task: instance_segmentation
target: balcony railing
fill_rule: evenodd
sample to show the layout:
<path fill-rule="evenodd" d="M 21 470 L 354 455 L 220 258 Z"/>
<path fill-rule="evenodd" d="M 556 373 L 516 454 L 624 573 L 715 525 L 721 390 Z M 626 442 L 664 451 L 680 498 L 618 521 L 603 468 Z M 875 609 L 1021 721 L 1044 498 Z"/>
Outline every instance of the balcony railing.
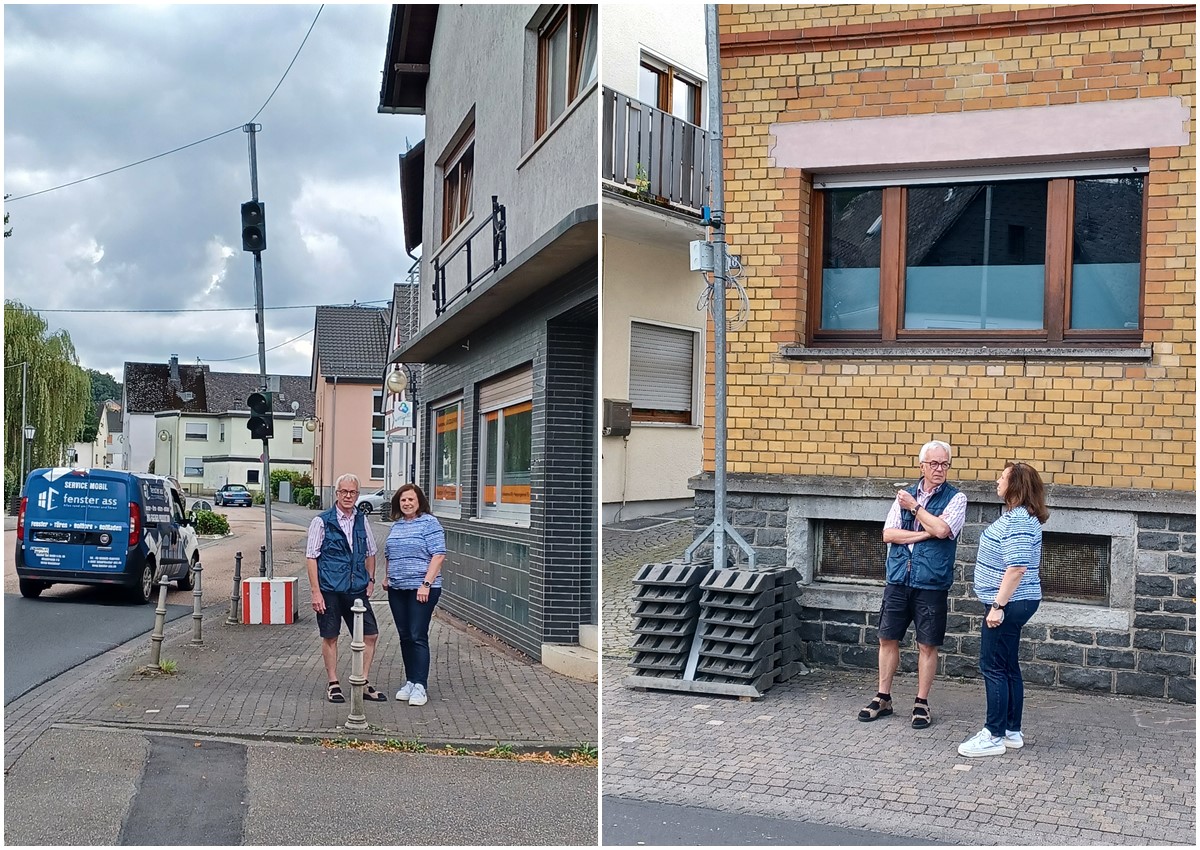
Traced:
<path fill-rule="evenodd" d="M 504 205 L 498 204 L 498 196 L 492 196 L 492 214 L 469 233 L 463 242 L 444 258 L 434 258 L 433 263 L 433 295 L 436 316 L 440 316 L 457 300 L 471 291 L 474 286 L 504 265 L 507 260 L 506 233 L 506 214 Z M 490 225 L 491 231 L 491 261 L 475 274 L 477 266 L 473 250 L 473 244 L 478 234 Z M 447 293 L 447 269 L 452 269 L 455 286 L 451 294 Z"/>
<path fill-rule="evenodd" d="M 618 184 L 644 200 L 665 204 L 697 212 L 706 203 L 708 186 L 708 133 L 702 128 L 606 87 L 603 91 L 603 145 L 601 157 L 601 178 Z"/>

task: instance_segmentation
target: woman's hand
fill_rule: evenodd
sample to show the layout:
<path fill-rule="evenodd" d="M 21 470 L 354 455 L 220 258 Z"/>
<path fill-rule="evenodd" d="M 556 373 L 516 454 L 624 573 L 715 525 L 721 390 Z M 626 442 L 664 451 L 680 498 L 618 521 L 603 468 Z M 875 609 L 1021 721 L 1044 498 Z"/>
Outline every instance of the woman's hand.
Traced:
<path fill-rule="evenodd" d="M 988 627 L 993 628 L 1000 626 L 1004 618 L 1004 612 L 990 607 L 989 606 L 985 621 Z"/>
<path fill-rule="evenodd" d="M 430 593 L 430 588 L 426 587 L 423 585 L 416 590 L 417 602 L 424 603 L 428 601 Z"/>

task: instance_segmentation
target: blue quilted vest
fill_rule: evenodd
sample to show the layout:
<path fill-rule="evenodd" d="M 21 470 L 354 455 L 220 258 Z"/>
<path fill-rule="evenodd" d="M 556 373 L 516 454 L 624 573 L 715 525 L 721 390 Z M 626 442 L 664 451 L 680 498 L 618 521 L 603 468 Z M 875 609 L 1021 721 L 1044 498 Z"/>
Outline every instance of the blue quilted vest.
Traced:
<path fill-rule="evenodd" d="M 934 538 L 914 544 L 911 550 L 908 545 L 894 543 L 889 546 L 886 571 L 887 583 L 902 584 L 922 589 L 946 590 L 951 587 L 954 577 L 954 565 L 957 546 L 957 536 L 945 539 Z M 940 515 L 959 490 L 948 483 L 944 483 L 930 498 L 926 508 L 931 514 Z M 902 529 L 911 531 L 914 527 L 914 515 L 902 510 Z M 919 481 L 906 489 L 915 499 L 920 485 Z"/>
<path fill-rule="evenodd" d="M 365 566 L 367 555 L 367 529 L 364 515 L 356 511 L 353 529 L 354 543 L 352 550 L 338 521 L 336 505 L 320 514 L 325 526 L 324 541 L 318 559 L 318 581 L 321 590 L 356 593 L 365 592 L 370 578 Z"/>

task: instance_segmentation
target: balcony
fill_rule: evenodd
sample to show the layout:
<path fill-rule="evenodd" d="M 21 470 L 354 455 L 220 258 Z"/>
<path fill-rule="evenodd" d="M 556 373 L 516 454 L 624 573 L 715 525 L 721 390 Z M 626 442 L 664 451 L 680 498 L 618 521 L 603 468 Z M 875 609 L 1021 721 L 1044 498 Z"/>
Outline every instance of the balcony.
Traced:
<path fill-rule="evenodd" d="M 601 156 L 601 174 L 605 189 L 615 190 L 636 199 L 682 212 L 698 215 L 708 196 L 708 133 L 702 128 L 606 87 L 603 91 L 603 138 Z"/>
<path fill-rule="evenodd" d="M 505 206 L 498 203 L 498 196 L 491 196 L 492 206 L 491 215 L 471 231 L 456 249 L 443 258 L 434 257 L 432 291 L 436 316 L 441 316 L 457 301 L 470 293 L 476 285 L 502 267 L 507 261 L 506 216 Z M 486 239 L 490 236 L 490 256 L 481 262 L 475 255 L 475 242 L 484 243 L 482 247 L 487 250 Z M 450 270 L 453 284 L 449 292 L 447 286 L 447 270 Z M 487 232 L 482 239 L 476 239 L 486 228 Z"/>

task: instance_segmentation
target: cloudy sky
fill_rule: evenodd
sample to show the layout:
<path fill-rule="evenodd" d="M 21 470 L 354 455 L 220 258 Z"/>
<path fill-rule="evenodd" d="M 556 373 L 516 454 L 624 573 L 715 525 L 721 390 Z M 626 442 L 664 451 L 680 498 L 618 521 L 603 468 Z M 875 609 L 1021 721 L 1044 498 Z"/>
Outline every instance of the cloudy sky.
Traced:
<path fill-rule="evenodd" d="M 217 371 L 258 372 L 252 254 L 241 251 L 240 203 L 251 199 L 247 124 L 272 94 L 316 17 L 316 24 L 282 84 L 256 119 L 259 198 L 266 204 L 267 248 L 263 253 L 268 373 L 309 374 L 314 309 L 271 309 L 297 305 L 385 302 L 413 263 L 403 250 L 397 156 L 423 137 L 423 118 L 377 113 L 391 6 L 387 5 L 328 5 L 289 5 L 4 6 L 4 190 L 13 235 L 4 241 L 4 296 L 38 310 L 51 328 L 69 332 L 83 365 L 121 378 L 124 361 L 165 362 L 175 353 L 182 363 L 204 362 Z M 109 175 L 41 194 L 44 190 L 134 163 L 232 129 L 218 138 Z M 234 307 L 242 312 L 50 312 L 58 310 L 194 310 Z"/>

